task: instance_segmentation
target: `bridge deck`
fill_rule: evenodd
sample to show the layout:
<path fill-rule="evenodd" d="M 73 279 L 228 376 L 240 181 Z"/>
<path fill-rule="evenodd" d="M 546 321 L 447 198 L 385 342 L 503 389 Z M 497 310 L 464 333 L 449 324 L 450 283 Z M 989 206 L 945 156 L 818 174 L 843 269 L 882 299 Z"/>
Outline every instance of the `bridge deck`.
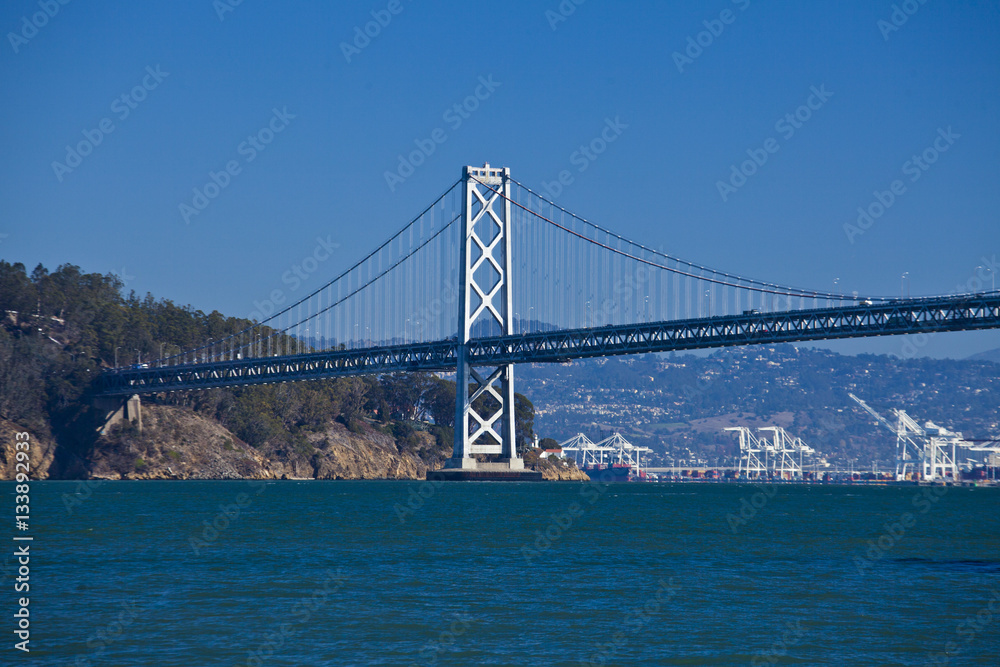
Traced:
<path fill-rule="evenodd" d="M 469 357 L 472 365 L 495 366 L 510 363 L 560 362 L 581 358 L 771 343 L 1000 328 L 1000 296 L 995 292 L 983 295 L 904 300 L 847 307 L 762 313 L 627 325 L 541 332 L 470 340 Z M 457 350 L 454 339 L 435 342 L 145 368 L 121 369 L 105 372 L 98 380 L 98 394 L 108 396 L 310 380 L 346 376 L 407 371 L 446 371 L 456 369 Z"/>

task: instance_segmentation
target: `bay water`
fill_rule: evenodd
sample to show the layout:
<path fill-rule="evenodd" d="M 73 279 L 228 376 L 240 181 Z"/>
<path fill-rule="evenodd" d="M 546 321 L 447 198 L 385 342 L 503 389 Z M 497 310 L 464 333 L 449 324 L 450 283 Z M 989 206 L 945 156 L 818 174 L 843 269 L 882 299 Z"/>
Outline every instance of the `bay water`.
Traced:
<path fill-rule="evenodd" d="M 31 483 L 30 594 L 17 593 L 13 518 L 5 541 L 0 608 L 5 619 L 0 664 L 69 665 L 987 665 L 1000 665 L 1000 489 L 959 487 L 707 484 L 456 483 L 351 481 L 119 481 L 99 483 L 51 481 Z M 14 649 L 16 599 L 30 596 L 30 655 Z M 14 484 L 2 483 L 1 488 L 13 514 Z"/>

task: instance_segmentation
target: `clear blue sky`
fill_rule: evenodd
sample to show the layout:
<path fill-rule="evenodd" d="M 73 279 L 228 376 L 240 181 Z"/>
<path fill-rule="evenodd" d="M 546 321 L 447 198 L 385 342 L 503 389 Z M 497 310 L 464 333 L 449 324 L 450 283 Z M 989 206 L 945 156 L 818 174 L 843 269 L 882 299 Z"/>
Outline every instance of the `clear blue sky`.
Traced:
<path fill-rule="evenodd" d="M 915 14 L 894 17 L 891 0 L 767 3 L 751 0 L 674 3 L 587 0 L 562 17 L 559 1 L 487 3 L 353 2 L 242 3 L 219 16 L 225 0 L 131 3 L 41 0 L 55 16 L 45 18 L 37 0 L 8 0 L 0 9 L 0 120 L 0 257 L 28 265 L 74 263 L 89 271 L 122 273 L 130 289 L 244 317 L 317 247 L 317 237 L 339 245 L 305 282 L 313 287 L 379 244 L 458 177 L 463 164 L 509 165 L 516 180 L 536 188 L 569 169 L 575 180 L 558 198 L 560 204 L 644 243 L 696 261 L 769 281 L 815 288 L 898 295 L 904 271 L 912 295 L 951 292 L 985 270 L 976 267 L 1000 255 L 1000 9 L 997 2 L 912 1 Z M 916 353 L 958 357 L 1000 345 L 1000 333 L 937 335 Z M 178 208 L 232 160 L 241 170 L 206 208 L 186 222 Z M 446 138 L 418 169 L 391 191 L 384 174 L 440 127 Z M 770 138 L 778 150 L 724 201 L 717 185 Z M 850 242 L 844 228 L 898 179 L 905 189 L 876 221 Z M 599 136 L 608 118 L 628 126 L 584 171 L 575 150 Z M 458 127 L 443 113 L 477 91 L 481 77 L 498 83 Z M 66 147 L 96 136 L 102 122 L 114 128 L 69 172 L 52 163 L 67 164 Z M 901 338 L 837 343 L 835 350 L 901 353 Z M 347 58 L 343 50 L 374 13 L 388 24 Z M 261 152 L 242 143 L 272 122 L 274 109 L 295 117 L 273 120 L 279 130 Z M 934 163 L 905 169 L 951 127 Z M 796 110 L 810 117 L 795 128 L 775 123 Z M 833 94 L 809 100 L 812 86 Z"/>

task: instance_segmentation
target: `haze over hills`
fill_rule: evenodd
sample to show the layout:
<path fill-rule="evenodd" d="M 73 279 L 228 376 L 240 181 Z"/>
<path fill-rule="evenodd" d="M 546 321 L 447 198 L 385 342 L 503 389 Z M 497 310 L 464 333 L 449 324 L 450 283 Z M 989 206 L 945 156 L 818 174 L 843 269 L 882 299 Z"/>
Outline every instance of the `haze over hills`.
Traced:
<path fill-rule="evenodd" d="M 988 350 L 969 356 L 968 359 L 975 361 L 990 361 L 996 363 L 1000 363 L 1000 348 L 995 348 L 997 349 Z"/>
<path fill-rule="evenodd" d="M 661 457 L 700 458 L 712 464 L 738 452 L 735 436 L 722 431 L 722 427 L 781 425 L 837 463 L 867 466 L 874 462 L 887 466 L 895 453 L 895 437 L 880 427 L 847 396 L 852 391 L 887 417 L 891 408 L 902 408 L 921 423 L 930 420 L 973 438 L 1000 437 L 1000 381 L 995 363 L 981 360 L 902 359 L 883 355 L 846 356 L 820 349 L 799 348 L 787 345 L 732 348 L 714 352 L 706 357 L 690 355 L 650 355 L 579 361 L 558 365 L 533 365 L 518 370 L 518 387 L 536 406 L 535 430 L 541 436 L 563 441 L 581 431 L 594 439 L 618 429 L 636 444 L 652 447 Z"/>

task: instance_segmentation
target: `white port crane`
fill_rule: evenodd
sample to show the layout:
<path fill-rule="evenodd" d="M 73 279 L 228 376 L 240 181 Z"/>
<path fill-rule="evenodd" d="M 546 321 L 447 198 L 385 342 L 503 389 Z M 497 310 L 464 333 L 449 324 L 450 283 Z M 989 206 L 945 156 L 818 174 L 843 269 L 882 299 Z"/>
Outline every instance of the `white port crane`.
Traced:
<path fill-rule="evenodd" d="M 773 468 L 780 478 L 801 478 L 803 470 L 802 459 L 805 453 L 814 453 L 814 450 L 806 445 L 800 438 L 792 436 L 781 427 L 775 426 L 758 428 L 758 432 L 770 432 L 772 436 L 770 443 L 770 449 L 774 456 L 775 462 Z M 799 455 L 799 460 L 795 461 L 795 454 Z"/>
<path fill-rule="evenodd" d="M 637 476 L 645 465 L 643 455 L 653 451 L 649 448 L 636 446 L 627 441 L 621 434 L 617 432 L 597 443 L 592 442 L 587 436 L 580 433 L 559 445 L 564 453 L 573 453 L 578 466 L 597 465 L 606 465 L 610 463 L 629 465 Z"/>
<path fill-rule="evenodd" d="M 578 433 L 577 435 L 564 442 L 559 445 L 564 454 L 573 453 L 576 461 L 577 465 L 581 467 L 589 465 L 600 465 L 604 464 L 606 455 L 610 456 L 615 450 L 609 447 L 600 447 L 590 440 L 587 436 L 582 433 Z"/>
<path fill-rule="evenodd" d="M 958 479 L 957 449 L 961 447 L 974 451 L 992 451 L 989 447 L 977 446 L 963 438 L 961 433 L 952 432 L 929 421 L 922 426 L 909 416 L 905 411 L 897 409 L 891 410 L 897 419 L 895 426 L 856 395 L 849 393 L 850 397 L 887 429 L 897 436 L 896 480 L 905 480 L 907 475 L 912 472 L 919 472 L 921 479 L 928 481 L 951 478 L 953 481 Z"/>
<path fill-rule="evenodd" d="M 738 432 L 740 444 L 740 454 L 738 469 L 738 476 L 758 477 L 764 474 L 771 473 L 782 479 L 802 478 L 804 468 L 804 457 L 816 455 L 816 451 L 799 438 L 793 436 L 779 426 L 762 427 L 757 429 L 758 433 L 763 432 L 772 434 L 770 438 L 756 436 L 748 426 L 725 427 L 723 431 Z"/>
<path fill-rule="evenodd" d="M 616 432 L 614 434 L 595 444 L 598 447 L 609 448 L 617 454 L 617 463 L 627 465 L 633 470 L 635 475 L 639 476 L 641 469 L 645 466 L 642 459 L 643 453 L 647 454 L 653 451 L 647 447 L 636 446 L 628 442 L 620 433 Z"/>
<path fill-rule="evenodd" d="M 736 427 L 727 427 L 722 430 L 739 433 L 740 456 L 738 462 L 738 476 L 757 477 L 767 472 L 768 468 L 766 461 L 767 455 L 765 448 L 753 433 L 749 427 L 740 426 Z M 765 456 L 765 462 L 759 459 L 762 452 Z"/>

